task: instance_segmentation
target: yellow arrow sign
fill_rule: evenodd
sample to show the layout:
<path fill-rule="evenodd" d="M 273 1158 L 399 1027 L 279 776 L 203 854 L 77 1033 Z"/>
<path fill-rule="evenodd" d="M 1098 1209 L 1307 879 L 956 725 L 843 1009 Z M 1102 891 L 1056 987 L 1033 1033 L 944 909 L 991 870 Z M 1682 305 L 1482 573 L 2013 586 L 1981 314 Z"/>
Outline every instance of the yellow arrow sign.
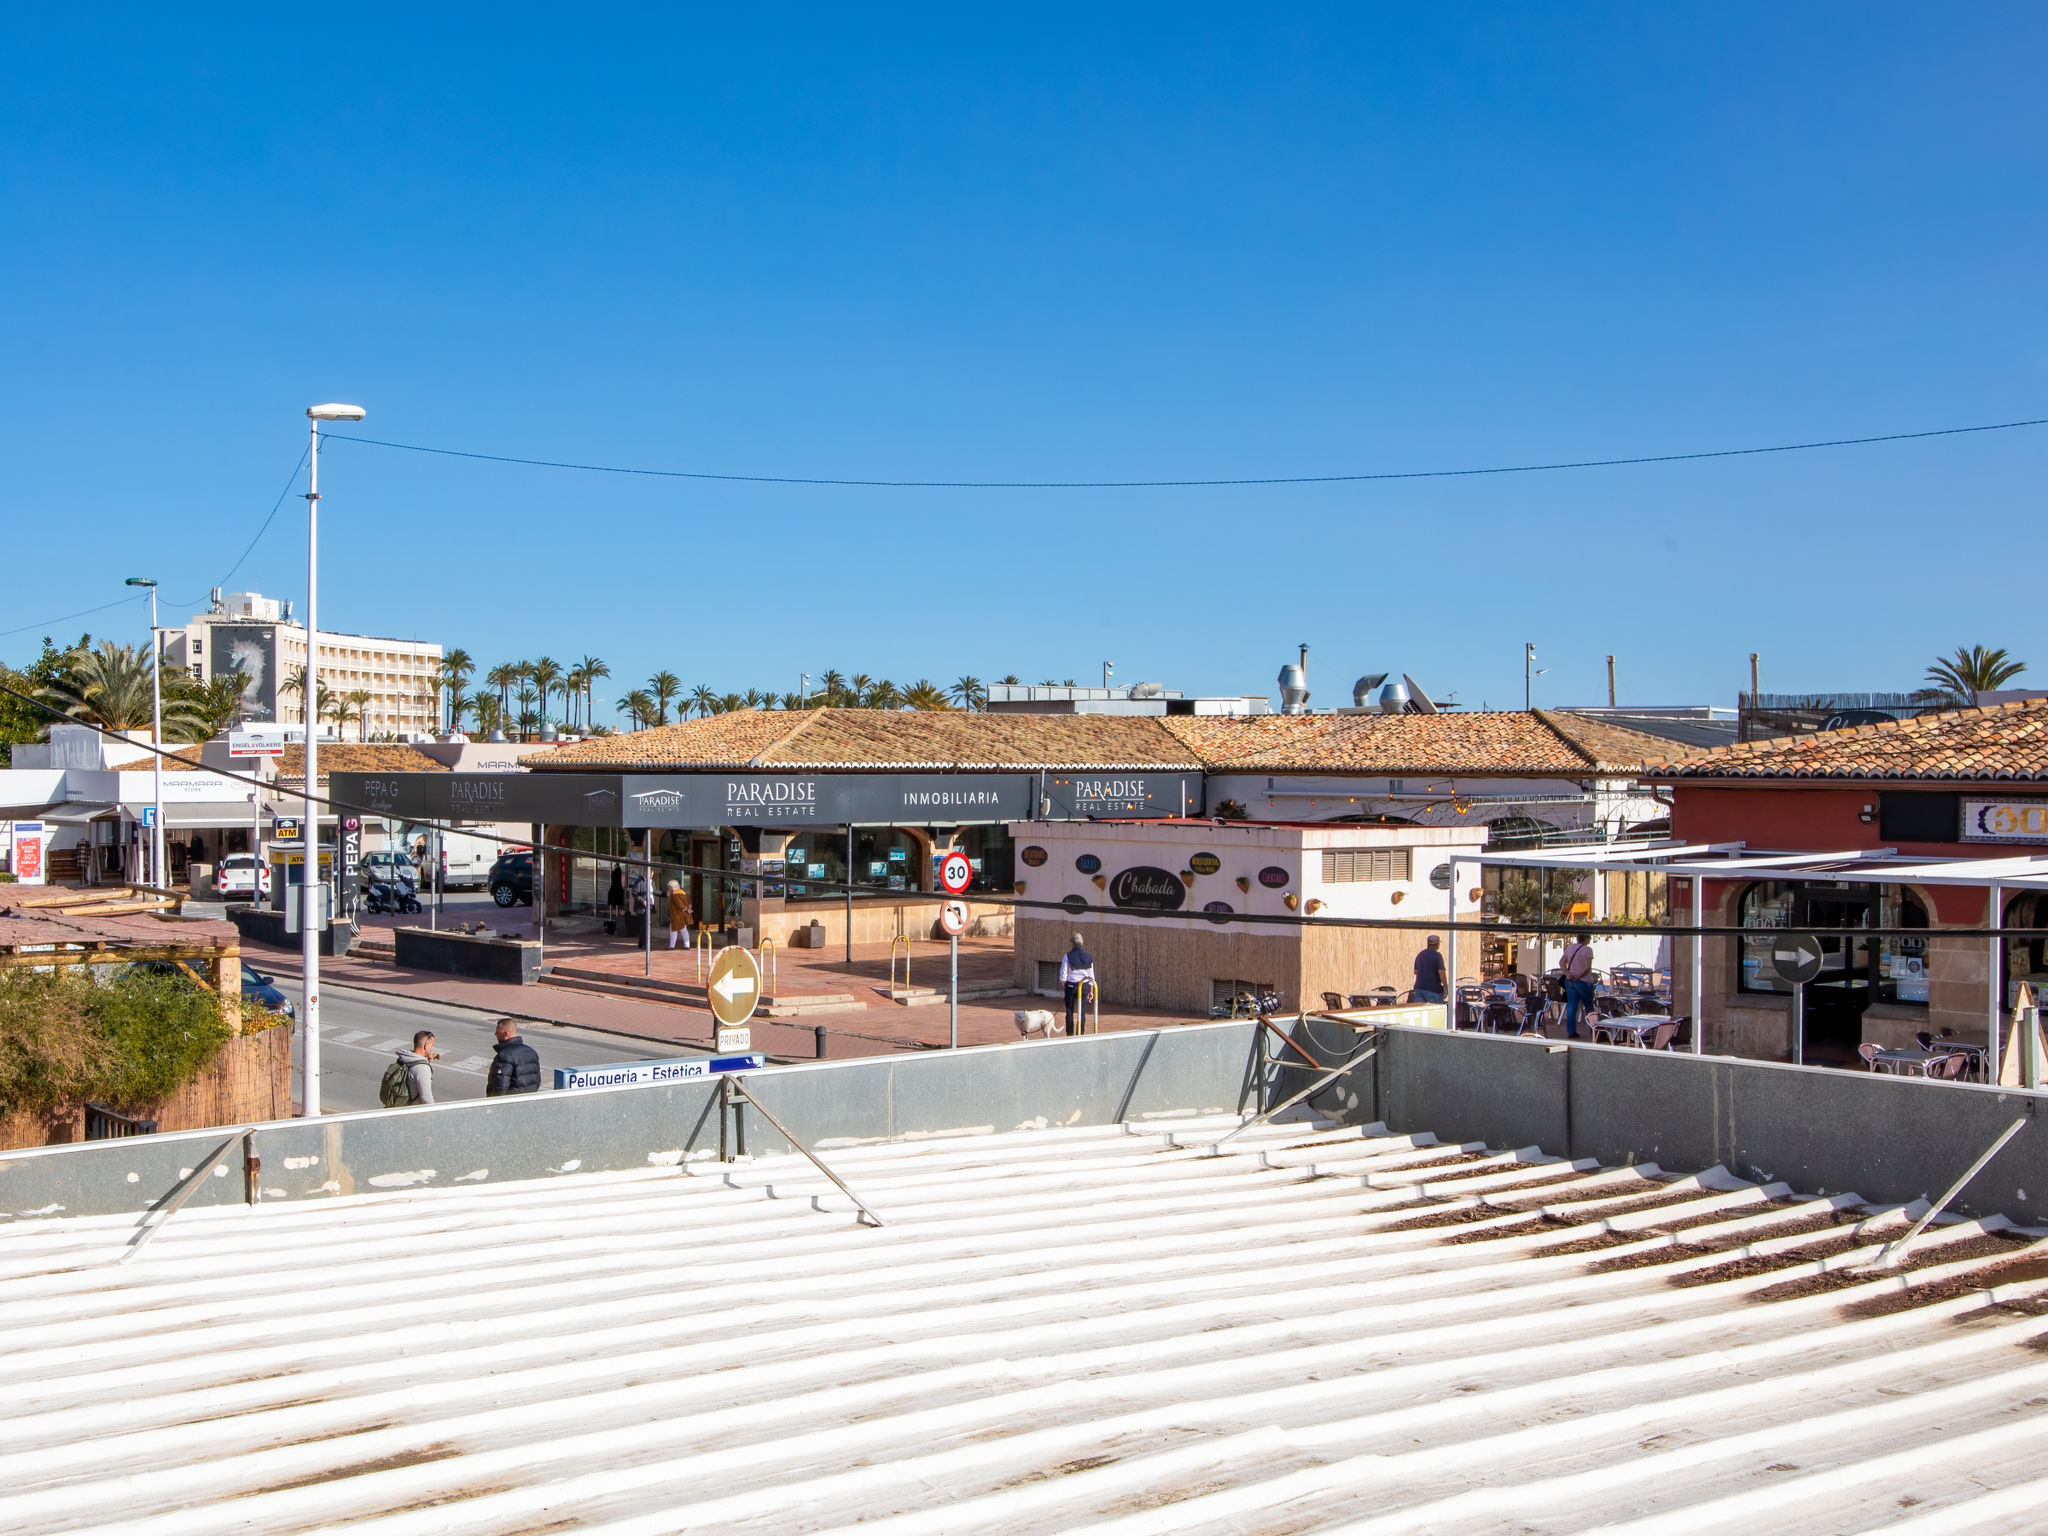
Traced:
<path fill-rule="evenodd" d="M 718 1022 L 728 1026 L 738 1026 L 746 1023 L 754 1013 L 760 1000 L 762 978 L 758 963 L 750 952 L 741 947 L 730 947 L 720 952 L 713 962 L 708 989 L 710 1006 Z"/>

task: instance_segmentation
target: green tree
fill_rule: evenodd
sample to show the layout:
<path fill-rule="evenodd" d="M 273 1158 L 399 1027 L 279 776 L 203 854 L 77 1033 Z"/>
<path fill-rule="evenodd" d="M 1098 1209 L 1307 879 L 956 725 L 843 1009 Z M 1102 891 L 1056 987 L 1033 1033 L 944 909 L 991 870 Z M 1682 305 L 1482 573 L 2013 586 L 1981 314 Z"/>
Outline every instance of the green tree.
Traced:
<path fill-rule="evenodd" d="M 39 693 L 42 700 L 72 719 L 117 731 L 150 730 L 154 716 L 153 661 L 146 647 L 126 646 L 104 640 L 92 647 L 82 645 L 65 655 L 57 678 Z M 201 723 L 193 701 L 167 689 L 161 702 L 165 739 L 188 740 Z"/>
<path fill-rule="evenodd" d="M 2026 669 L 2026 663 L 2011 660 L 2005 648 L 1989 649 L 1981 646 L 1960 647 L 1950 656 L 1938 659 L 1927 671 L 1926 679 L 1939 694 L 1974 707 L 1981 692 L 1998 690 Z"/>
<path fill-rule="evenodd" d="M 929 679 L 920 679 L 901 692 L 901 702 L 918 711 L 946 711 L 952 708 L 945 692 Z"/>
<path fill-rule="evenodd" d="M 32 701 L 57 682 L 62 673 L 66 652 L 56 650 L 50 637 L 43 638 L 41 655 L 25 669 L 17 670 L 0 665 L 0 682 L 13 693 L 0 693 L 0 765 L 10 765 L 13 746 L 42 740 L 53 717 L 51 710 Z M 89 647 L 90 635 L 82 635 L 76 649 Z"/>
<path fill-rule="evenodd" d="M 709 685 L 700 683 L 693 688 L 689 695 L 688 707 L 694 708 L 700 717 L 707 717 L 715 712 L 719 696 Z"/>
<path fill-rule="evenodd" d="M 657 712 L 654 724 L 667 726 L 670 706 L 682 692 L 682 685 L 679 677 L 671 671 L 663 669 L 651 675 L 646 682 L 646 690 L 655 702 Z"/>
<path fill-rule="evenodd" d="M 962 710 L 973 710 L 982 707 L 985 701 L 986 691 L 980 680 L 971 676 L 963 676 L 957 680 L 948 692 L 953 700 Z"/>
<path fill-rule="evenodd" d="M 562 680 L 563 670 L 559 663 L 550 657 L 543 655 L 532 664 L 532 679 L 539 695 L 540 715 L 543 721 L 549 718 L 549 702 L 557 684 Z"/>
<path fill-rule="evenodd" d="M 652 696 L 643 689 L 635 689 L 628 692 L 617 704 L 618 711 L 629 715 L 633 729 L 637 731 L 654 719 L 657 706 Z"/>
<path fill-rule="evenodd" d="M 205 740 L 222 734 L 239 722 L 243 713 L 246 678 L 239 670 L 219 674 L 204 683 L 186 678 L 180 685 L 181 695 L 191 703 L 196 718 L 196 732 L 192 739 Z M 167 686 L 171 674 L 166 674 Z"/>
<path fill-rule="evenodd" d="M 576 670 L 581 676 L 581 684 L 584 697 L 583 721 L 586 727 L 594 727 L 594 711 L 592 694 L 594 682 L 611 677 L 611 669 L 602 659 L 586 654 L 581 660 Z"/>

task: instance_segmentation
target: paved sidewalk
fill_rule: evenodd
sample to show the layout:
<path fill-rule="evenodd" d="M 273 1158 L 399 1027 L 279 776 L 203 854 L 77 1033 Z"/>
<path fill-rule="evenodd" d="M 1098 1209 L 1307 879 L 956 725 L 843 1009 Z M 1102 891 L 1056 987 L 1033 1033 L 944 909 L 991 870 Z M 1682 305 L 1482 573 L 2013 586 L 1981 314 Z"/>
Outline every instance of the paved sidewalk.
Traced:
<path fill-rule="evenodd" d="M 948 1008 L 943 998 L 906 1007 L 882 996 L 889 978 L 889 945 L 856 945 L 851 967 L 843 952 L 784 951 L 777 956 L 775 994 L 781 998 L 850 992 L 867 1006 L 792 1020 L 753 1019 L 753 1048 L 786 1061 L 816 1059 L 818 1026 L 825 1028 L 828 1058 L 839 1059 L 945 1047 L 948 1042 Z M 469 980 L 346 956 L 322 961 L 324 983 L 568 1025 L 673 1045 L 680 1051 L 713 1049 L 715 1025 L 708 1010 L 694 1005 L 643 1001 L 545 985 L 525 986 Z M 1012 1017 L 1018 1009 L 1047 1008 L 1062 1017 L 1059 999 L 1014 994 L 962 1001 L 958 1012 L 962 1046 L 1011 1042 L 1021 1038 Z M 644 952 L 602 935 L 561 936 L 551 924 L 546 947 L 546 962 L 639 977 L 647 965 Z M 961 943 L 960 972 L 962 987 L 1000 982 L 1011 975 L 1012 951 L 1008 940 L 966 940 Z M 948 976 L 945 944 L 920 941 L 912 945 L 911 981 L 914 986 L 943 986 Z M 1164 1010 L 1103 1010 L 1100 1023 L 1105 1032 L 1197 1021 Z M 653 976 L 694 985 L 700 976 L 693 951 L 655 951 Z M 298 978 L 300 954 L 249 942 L 243 953 L 259 969 Z M 491 922 L 495 930 L 531 933 L 530 923 Z"/>

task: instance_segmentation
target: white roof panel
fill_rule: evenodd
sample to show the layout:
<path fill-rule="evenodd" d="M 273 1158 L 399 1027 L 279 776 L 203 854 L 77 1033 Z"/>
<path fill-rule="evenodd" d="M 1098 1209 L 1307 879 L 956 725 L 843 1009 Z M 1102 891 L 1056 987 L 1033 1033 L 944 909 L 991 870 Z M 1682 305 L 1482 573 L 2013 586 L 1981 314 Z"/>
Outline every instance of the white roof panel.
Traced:
<path fill-rule="evenodd" d="M 1908 1218 L 1707 1173 L 1686 1179 L 1304 1124 L 1255 1128 L 1210 1154 L 1227 1121 L 938 1139 L 836 1152 L 831 1160 L 888 1224 L 857 1226 L 846 1197 L 794 1158 L 179 1213 L 133 1264 L 113 1264 L 134 1218 L 25 1222 L 0 1230 L 0 1528 L 12 1532 L 614 1532 L 1280 1532 L 1718 1531 L 1829 1532 L 1890 1528 L 2021 1529 L 2036 1515 L 2048 1379 L 2033 1253 L 1996 1220 L 1933 1228 L 1904 1275 L 1850 1272 Z"/>

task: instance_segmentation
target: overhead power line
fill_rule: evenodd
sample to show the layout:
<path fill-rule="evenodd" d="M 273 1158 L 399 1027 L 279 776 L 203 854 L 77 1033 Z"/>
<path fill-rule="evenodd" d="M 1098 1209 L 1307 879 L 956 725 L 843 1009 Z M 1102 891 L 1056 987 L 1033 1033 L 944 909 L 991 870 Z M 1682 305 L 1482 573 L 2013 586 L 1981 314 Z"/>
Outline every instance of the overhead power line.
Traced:
<path fill-rule="evenodd" d="M 1443 469 L 1249 477 L 1110 480 L 966 480 L 894 479 L 754 474 L 635 467 L 549 460 L 397 442 L 341 433 L 330 434 L 327 441 L 487 462 L 601 474 L 707 481 L 859 488 L 1055 490 L 1232 487 L 1333 484 L 1504 475 L 1657 464 L 1787 453 L 2004 431 L 2048 425 L 2048 417 L 1986 424 L 1760 446 L 1664 454 Z"/>

